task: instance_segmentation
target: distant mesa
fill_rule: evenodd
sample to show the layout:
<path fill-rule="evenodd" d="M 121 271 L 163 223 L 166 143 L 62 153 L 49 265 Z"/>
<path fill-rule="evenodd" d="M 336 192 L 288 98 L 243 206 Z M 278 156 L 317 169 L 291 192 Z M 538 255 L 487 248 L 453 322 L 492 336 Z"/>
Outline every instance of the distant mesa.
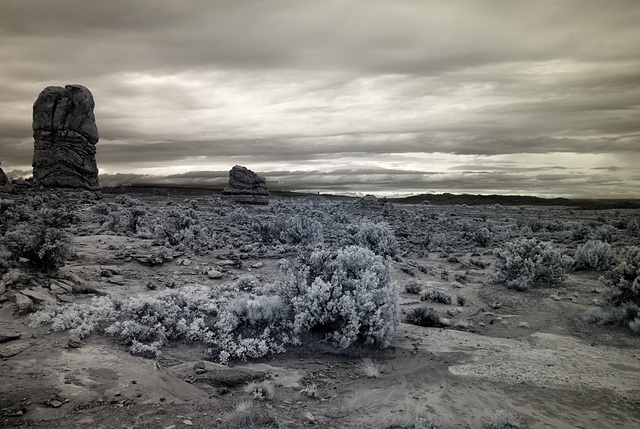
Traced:
<path fill-rule="evenodd" d="M 33 160 L 33 176 L 35 184 L 47 187 L 82 188 L 94 191 L 99 190 L 98 171 L 95 157 L 96 153 L 95 146 L 99 138 L 93 110 L 95 104 L 92 94 L 86 87 L 79 85 L 67 85 L 63 88 L 55 86 L 46 87 L 39 95 L 33 106 L 34 155 Z"/>
<path fill-rule="evenodd" d="M 243 166 L 236 165 L 229 171 L 229 185 L 223 190 L 223 194 L 232 197 L 234 201 L 247 204 L 261 204 L 265 205 L 269 203 L 269 194 L 266 185 L 266 181 L 264 177 L 259 176 L 252 171 Z"/>

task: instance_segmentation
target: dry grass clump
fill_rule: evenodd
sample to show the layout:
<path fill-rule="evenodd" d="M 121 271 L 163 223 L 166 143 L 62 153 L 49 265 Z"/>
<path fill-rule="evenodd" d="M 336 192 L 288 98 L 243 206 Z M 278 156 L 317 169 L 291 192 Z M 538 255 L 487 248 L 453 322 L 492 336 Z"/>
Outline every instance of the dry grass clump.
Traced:
<path fill-rule="evenodd" d="M 381 375 L 381 371 L 380 366 L 368 358 L 364 358 L 360 365 L 360 368 L 365 375 L 370 378 L 377 378 Z"/>
<path fill-rule="evenodd" d="M 311 398 L 315 399 L 319 399 L 319 392 L 317 387 L 314 383 L 310 383 L 312 384 L 308 385 L 303 389 L 300 392 Z"/>
<path fill-rule="evenodd" d="M 406 322 L 419 326 L 426 327 L 442 327 L 443 325 L 442 319 L 431 309 L 424 307 L 418 307 L 410 310 L 407 314 L 406 318 Z"/>
<path fill-rule="evenodd" d="M 273 384 L 266 382 L 258 382 L 260 383 L 254 381 L 248 384 L 246 388 L 246 392 L 253 395 L 254 399 L 265 401 L 273 399 L 275 390 Z"/>
<path fill-rule="evenodd" d="M 499 410 L 494 412 L 490 425 L 490 429 L 501 429 L 516 428 L 520 428 L 520 424 L 517 418 L 509 413 L 505 410 Z"/>
<path fill-rule="evenodd" d="M 433 414 L 429 413 L 425 413 L 417 416 L 405 416 L 396 420 L 390 425 L 385 427 L 385 429 L 436 429 L 440 428 L 440 423 L 437 416 Z"/>
<path fill-rule="evenodd" d="M 279 426 L 276 419 L 266 411 L 259 408 L 249 401 L 242 401 L 236 405 L 233 411 L 226 416 L 218 427 L 222 429 L 241 429 L 245 428 L 249 429 L 268 428 L 278 428 Z"/>

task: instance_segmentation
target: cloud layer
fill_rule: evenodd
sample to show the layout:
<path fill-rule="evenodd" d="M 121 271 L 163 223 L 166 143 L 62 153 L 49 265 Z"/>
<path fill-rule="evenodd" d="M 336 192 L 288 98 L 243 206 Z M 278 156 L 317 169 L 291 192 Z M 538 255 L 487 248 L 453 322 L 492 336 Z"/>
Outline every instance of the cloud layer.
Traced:
<path fill-rule="evenodd" d="M 640 29 L 640 4 L 634 1 L 600 2 L 591 0 L 519 2 L 494 0 L 478 1 L 334 1 L 115 1 L 92 3 L 73 0 L 50 2 L 25 0 L 7 3 L 0 18 L 0 76 L 0 162 L 8 173 L 29 169 L 32 154 L 31 105 L 45 86 L 80 82 L 94 93 L 99 134 L 98 165 L 107 183 L 125 177 L 198 184 L 219 182 L 221 173 L 240 163 L 266 176 L 269 183 L 282 188 L 354 193 L 365 192 L 382 194 L 428 192 L 516 193 L 549 196 L 640 197 Z"/>

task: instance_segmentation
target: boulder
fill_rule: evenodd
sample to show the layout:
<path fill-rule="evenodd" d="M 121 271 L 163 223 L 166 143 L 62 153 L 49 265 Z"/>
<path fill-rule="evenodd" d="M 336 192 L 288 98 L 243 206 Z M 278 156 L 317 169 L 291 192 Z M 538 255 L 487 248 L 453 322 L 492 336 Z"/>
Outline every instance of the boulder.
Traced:
<path fill-rule="evenodd" d="M 45 88 L 39 95 L 33 106 L 33 130 L 34 142 L 33 177 L 36 184 L 48 187 L 83 188 L 94 191 L 99 190 L 98 171 L 95 157 L 96 153 L 95 146 L 99 139 L 98 132 L 93 111 L 94 107 L 94 100 L 90 91 L 82 85 L 68 85 L 63 88 L 55 86 Z"/>
<path fill-rule="evenodd" d="M 23 315 L 32 312 L 34 309 L 34 304 L 32 300 L 28 297 L 20 293 L 15 293 L 12 298 L 12 301 L 16 304 L 16 308 L 18 315 Z"/>
<path fill-rule="evenodd" d="M 24 289 L 19 292 L 27 297 L 36 304 L 41 305 L 47 303 L 55 303 L 55 299 L 52 297 L 48 291 L 41 287 L 34 287 L 36 288 Z"/>
<path fill-rule="evenodd" d="M 236 165 L 229 171 L 229 185 L 223 190 L 223 194 L 232 197 L 234 201 L 249 204 L 268 204 L 269 200 L 269 194 L 266 185 L 266 180 L 245 167 Z"/>

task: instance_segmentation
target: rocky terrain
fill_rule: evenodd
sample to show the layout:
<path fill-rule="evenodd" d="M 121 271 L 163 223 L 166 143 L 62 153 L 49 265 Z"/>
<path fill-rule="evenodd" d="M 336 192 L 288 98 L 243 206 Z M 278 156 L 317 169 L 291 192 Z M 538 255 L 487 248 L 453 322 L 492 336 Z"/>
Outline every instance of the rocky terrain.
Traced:
<path fill-rule="evenodd" d="M 0 193 L 0 273 L 0 427 L 184 428 L 301 427 L 336 428 L 635 428 L 640 426 L 640 337 L 629 323 L 605 323 L 603 304 L 611 297 L 615 267 L 628 266 L 625 256 L 639 244 L 638 209 L 586 210 L 564 207 L 397 204 L 376 198 L 340 199 L 319 196 L 272 198 L 269 205 L 240 205 L 230 197 L 139 194 L 133 196 L 70 191 Z M 357 341 L 342 349 L 324 325 L 300 333 L 299 343 L 284 340 L 280 316 L 266 313 L 267 308 L 281 308 L 273 292 L 293 281 L 287 266 L 312 266 L 308 256 L 354 253 L 359 247 L 372 262 L 390 268 L 390 281 L 379 280 L 382 288 L 394 287 L 399 321 L 385 320 L 393 329 L 386 348 Z M 530 244 L 537 256 L 534 273 L 509 265 L 504 255 Z M 264 351 L 241 340 L 269 332 Z M 598 243 L 601 258 L 594 262 L 584 256 L 589 242 Z M 224 331 L 223 317 L 236 315 L 235 331 Z M 251 316 L 250 308 L 265 312 Z"/>

